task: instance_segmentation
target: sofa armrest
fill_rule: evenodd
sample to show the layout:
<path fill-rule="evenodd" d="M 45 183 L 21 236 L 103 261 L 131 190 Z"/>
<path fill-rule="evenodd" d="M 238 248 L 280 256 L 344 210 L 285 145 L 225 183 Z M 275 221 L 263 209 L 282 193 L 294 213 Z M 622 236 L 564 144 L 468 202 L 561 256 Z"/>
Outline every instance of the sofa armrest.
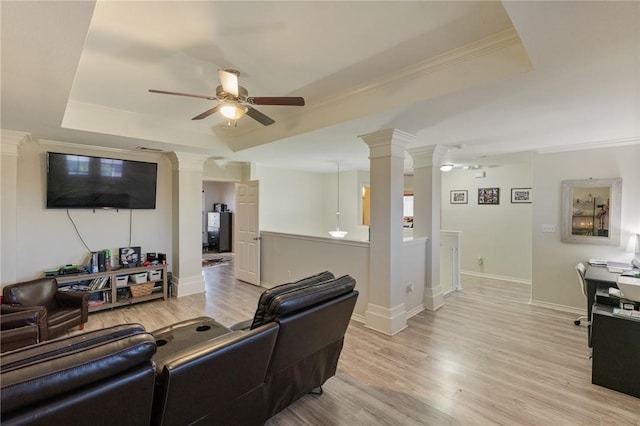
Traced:
<path fill-rule="evenodd" d="M 111 377 L 123 374 L 135 367 L 145 364 L 151 366 L 151 358 L 156 351 L 155 339 L 138 324 L 123 324 L 64 338 L 57 339 L 20 349 L 4 354 L 0 360 L 0 380 L 2 391 L 0 395 L 0 406 L 3 414 L 25 408 L 43 401 L 99 383 Z"/>
<path fill-rule="evenodd" d="M 5 352 L 26 346 L 36 344 L 40 342 L 40 335 L 38 327 L 39 317 L 41 312 L 46 312 L 45 308 L 39 309 L 24 310 L 5 314 L 0 317 L 0 352 Z"/>
<path fill-rule="evenodd" d="M 5 329 L 0 332 L 0 352 L 4 353 L 10 351 L 31 345 L 39 344 L 39 334 L 37 325 L 25 325 L 23 326 L 11 329 Z"/>
<path fill-rule="evenodd" d="M 2 330 L 6 330 L 24 326 L 37 325 L 37 342 L 48 340 L 48 311 L 44 306 L 28 307 L 2 304 L 0 314 L 0 326 Z"/>
<path fill-rule="evenodd" d="M 3 313 L 0 317 L 0 330 L 9 330 L 25 326 L 36 325 L 38 324 L 39 317 L 43 311 L 46 312 L 44 308 L 31 308 L 8 313 Z"/>
<path fill-rule="evenodd" d="M 249 319 L 227 326 L 230 330 L 235 331 L 247 331 L 250 329 L 253 322 L 253 319 Z"/>
<path fill-rule="evenodd" d="M 60 306 L 67 307 L 79 307 L 82 311 L 81 315 L 82 319 L 82 323 L 86 323 L 88 320 L 88 303 L 89 293 L 87 292 L 60 291 L 56 293 L 56 300 Z"/>

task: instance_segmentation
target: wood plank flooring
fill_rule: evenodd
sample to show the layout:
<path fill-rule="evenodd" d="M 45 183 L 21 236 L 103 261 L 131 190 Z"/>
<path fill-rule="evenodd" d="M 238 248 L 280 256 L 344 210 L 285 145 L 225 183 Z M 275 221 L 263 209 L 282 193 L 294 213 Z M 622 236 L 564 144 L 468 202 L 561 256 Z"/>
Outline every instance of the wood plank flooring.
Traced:
<path fill-rule="evenodd" d="M 640 399 L 591 384 L 591 369 L 586 327 L 573 325 L 574 315 L 529 305 L 529 287 L 521 284 L 463 276 L 463 291 L 448 296 L 444 307 L 435 312 L 422 312 L 409 320 L 409 328 L 391 338 L 377 333 L 352 320 L 347 332 L 337 374 L 324 385 L 324 395 L 304 397 L 268 421 L 267 426 L 335 425 L 640 425 Z M 85 330 L 126 322 L 139 322 L 151 331 L 178 321 L 203 315 L 210 316 L 222 323 L 229 324 L 251 318 L 262 289 L 233 279 L 233 265 L 205 268 L 206 293 L 164 301 L 157 301 L 91 314 Z"/>

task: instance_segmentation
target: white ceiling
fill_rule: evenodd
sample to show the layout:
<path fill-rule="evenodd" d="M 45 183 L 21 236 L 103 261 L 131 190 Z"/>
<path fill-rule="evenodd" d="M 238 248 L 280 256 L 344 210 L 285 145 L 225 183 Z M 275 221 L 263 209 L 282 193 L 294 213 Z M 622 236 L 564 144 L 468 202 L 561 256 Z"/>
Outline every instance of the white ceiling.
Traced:
<path fill-rule="evenodd" d="M 481 1 L 291 2 L 154 1 L 42 2 L 2 0 L 1 129 L 29 132 L 34 138 L 126 149 L 144 147 L 197 153 L 233 161 L 252 161 L 271 166 L 310 170 L 332 170 L 339 159 L 345 168 L 368 169 L 368 148 L 357 136 L 390 126 L 416 136 L 410 147 L 440 144 L 451 148 L 445 162 L 491 164 L 501 155 L 530 150 L 549 151 L 581 147 L 640 143 L 640 2 Z M 213 96 L 221 67 L 241 70 L 240 82 L 252 96 L 304 96 L 305 107 L 260 106 L 256 108 L 277 121 L 267 128 L 245 116 L 233 128 L 218 114 L 198 122 L 190 119 L 215 105 L 216 101 L 148 93 L 148 88 Z"/>

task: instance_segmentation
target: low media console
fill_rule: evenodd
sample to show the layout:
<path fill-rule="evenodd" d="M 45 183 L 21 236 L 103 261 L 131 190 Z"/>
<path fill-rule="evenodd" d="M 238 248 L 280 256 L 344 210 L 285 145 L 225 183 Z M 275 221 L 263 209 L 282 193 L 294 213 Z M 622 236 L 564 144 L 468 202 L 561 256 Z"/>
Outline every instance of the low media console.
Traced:
<path fill-rule="evenodd" d="M 167 264 L 160 264 L 143 267 L 122 268 L 114 270 L 87 274 L 67 275 L 56 276 L 59 289 L 69 288 L 71 290 L 87 291 L 91 293 L 88 311 L 92 312 L 157 299 L 167 299 Z"/>

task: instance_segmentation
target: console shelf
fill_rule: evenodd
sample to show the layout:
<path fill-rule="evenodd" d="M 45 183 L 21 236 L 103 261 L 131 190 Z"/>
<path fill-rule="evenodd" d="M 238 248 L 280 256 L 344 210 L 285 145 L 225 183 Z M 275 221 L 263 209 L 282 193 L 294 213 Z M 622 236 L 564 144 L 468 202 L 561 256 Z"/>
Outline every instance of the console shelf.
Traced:
<path fill-rule="evenodd" d="M 97 283 L 94 285 L 99 286 L 101 277 L 106 279 L 101 287 L 80 291 L 87 291 L 92 295 L 99 294 L 98 298 L 90 299 L 89 312 L 94 312 L 121 306 L 125 306 L 146 301 L 160 299 L 167 300 L 167 264 L 161 264 L 144 267 L 124 268 L 109 271 L 86 274 L 62 275 L 56 276 L 57 283 L 59 288 L 82 283 Z M 117 277 L 146 273 L 148 278 L 149 272 L 160 271 L 160 277 L 139 283 L 132 282 L 127 279 L 126 285 L 116 287 Z M 135 297 L 131 297 L 130 286 L 137 286 L 154 283 L 151 294 Z M 118 300 L 118 290 L 126 291 L 129 297 L 125 300 Z M 90 304 L 93 300 L 96 304 Z M 161 291 L 157 290 L 161 287 Z"/>

